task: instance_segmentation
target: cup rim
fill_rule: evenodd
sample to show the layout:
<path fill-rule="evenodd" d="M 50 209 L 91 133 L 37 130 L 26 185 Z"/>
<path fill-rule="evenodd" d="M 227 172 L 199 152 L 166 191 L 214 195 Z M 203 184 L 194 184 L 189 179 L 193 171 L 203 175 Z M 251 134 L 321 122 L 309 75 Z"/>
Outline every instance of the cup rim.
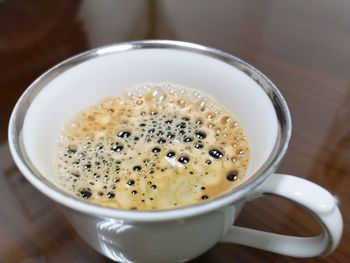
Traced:
<path fill-rule="evenodd" d="M 24 176 L 40 191 L 60 204 L 83 213 L 136 222 L 155 222 L 181 219 L 200 215 L 231 204 L 245 196 L 264 181 L 271 174 L 276 170 L 286 152 L 290 140 L 292 127 L 290 113 L 286 102 L 277 87 L 263 74 L 245 61 L 225 52 L 214 48 L 193 43 L 169 40 L 140 40 L 113 44 L 97 48 L 78 54 L 63 61 L 48 70 L 36 79 L 24 92 L 16 104 L 10 118 L 8 133 L 8 139 L 11 153 L 16 164 Z M 208 56 L 228 64 L 245 73 L 259 85 L 268 96 L 275 110 L 278 123 L 278 132 L 274 147 L 264 164 L 247 180 L 229 192 L 204 202 L 184 207 L 165 210 L 147 211 L 128 210 L 106 207 L 88 202 L 65 192 L 57 187 L 38 172 L 27 156 L 21 143 L 21 133 L 26 113 L 35 97 L 45 88 L 46 84 L 65 71 L 81 63 L 94 58 L 110 54 L 142 49 L 169 49 L 187 51 Z"/>

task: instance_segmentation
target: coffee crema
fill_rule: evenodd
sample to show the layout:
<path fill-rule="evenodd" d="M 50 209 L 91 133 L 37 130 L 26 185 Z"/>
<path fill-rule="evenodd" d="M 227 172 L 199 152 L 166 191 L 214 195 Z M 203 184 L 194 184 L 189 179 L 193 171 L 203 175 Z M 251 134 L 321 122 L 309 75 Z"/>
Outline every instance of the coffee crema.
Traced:
<path fill-rule="evenodd" d="M 237 119 L 220 105 L 215 99 L 197 90 L 171 84 L 145 84 L 134 88 L 120 96 L 106 98 L 100 103 L 84 110 L 67 123 L 60 137 L 55 162 L 58 180 L 65 191 L 96 204 L 111 207 L 126 209 L 153 210 L 169 209 L 199 203 L 227 192 L 237 186 L 244 176 L 248 167 L 249 152 L 247 138 Z"/>

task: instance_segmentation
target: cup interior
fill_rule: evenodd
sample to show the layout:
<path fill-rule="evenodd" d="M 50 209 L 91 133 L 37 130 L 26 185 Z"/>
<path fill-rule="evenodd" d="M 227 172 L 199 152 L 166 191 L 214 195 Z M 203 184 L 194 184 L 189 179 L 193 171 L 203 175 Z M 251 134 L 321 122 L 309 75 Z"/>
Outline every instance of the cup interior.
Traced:
<path fill-rule="evenodd" d="M 185 50 L 154 48 L 122 51 L 103 49 L 86 60 L 78 63 L 73 59 L 61 64 L 66 66 L 62 72 L 49 81 L 32 102 L 25 116 L 22 132 L 23 145 L 28 157 L 36 169 L 48 180 L 56 184 L 53 158 L 59 135 L 65 123 L 77 113 L 87 107 L 100 102 L 104 97 L 117 95 L 131 87 L 145 83 L 172 83 L 200 90 L 212 96 L 238 118 L 247 135 L 250 149 L 250 158 L 247 178 L 259 169 L 267 159 L 274 147 L 278 132 L 278 125 L 276 113 L 269 97 L 259 84 L 245 73 L 231 64 L 210 56 Z"/>

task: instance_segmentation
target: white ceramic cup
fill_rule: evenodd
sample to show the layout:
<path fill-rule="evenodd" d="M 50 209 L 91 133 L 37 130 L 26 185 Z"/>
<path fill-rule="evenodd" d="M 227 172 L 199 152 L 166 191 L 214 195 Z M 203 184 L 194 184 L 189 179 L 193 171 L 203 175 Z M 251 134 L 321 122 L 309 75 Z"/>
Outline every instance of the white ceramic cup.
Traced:
<path fill-rule="evenodd" d="M 295 257 L 311 257 L 327 255 L 335 249 L 339 242 L 342 232 L 342 217 L 332 195 L 320 186 L 306 180 L 292 176 L 274 173 L 287 149 L 291 131 L 291 123 L 288 108 L 281 94 L 269 79 L 253 67 L 237 58 L 218 50 L 190 43 L 157 40 L 123 43 L 100 48 L 80 54 L 61 63 L 46 72 L 33 83 L 20 98 L 12 114 L 9 126 L 9 142 L 12 155 L 17 165 L 25 177 L 39 190 L 60 204 L 66 216 L 78 232 L 90 245 L 110 259 L 121 262 L 185 262 L 203 253 L 219 242 L 228 242 L 245 245 Z M 133 86 L 148 82 L 157 83 L 173 83 L 197 89 L 214 96 L 218 101 L 237 116 L 247 134 L 251 153 L 250 162 L 246 179 L 242 184 L 228 193 L 199 204 L 183 208 L 158 211 L 140 211 L 113 209 L 92 204 L 69 195 L 57 187 L 53 167 L 53 156 L 58 137 L 65 121 L 87 106 L 97 103 L 106 96 L 117 95 L 122 91 Z M 261 197 L 265 194 L 271 194 L 285 198 L 302 206 L 320 223 L 323 229 L 323 234 L 315 237 L 295 237 L 276 234 L 235 226 L 233 224 L 245 202 Z"/>

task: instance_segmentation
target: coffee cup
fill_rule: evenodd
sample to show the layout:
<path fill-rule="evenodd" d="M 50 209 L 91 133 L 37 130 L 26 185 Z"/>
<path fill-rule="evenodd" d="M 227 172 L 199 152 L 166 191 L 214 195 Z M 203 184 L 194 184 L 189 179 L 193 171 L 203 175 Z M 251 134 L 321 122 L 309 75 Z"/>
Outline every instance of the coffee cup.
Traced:
<path fill-rule="evenodd" d="M 9 127 L 9 142 L 12 155 L 23 175 L 40 191 L 58 203 L 65 215 L 83 239 L 98 251 L 110 259 L 120 262 L 185 262 L 200 255 L 220 241 L 244 245 L 295 257 L 311 257 L 328 255 L 336 248 L 341 237 L 343 225 L 341 215 L 334 198 L 328 191 L 309 181 L 293 176 L 274 173 L 287 150 L 291 134 L 291 118 L 286 102 L 274 84 L 258 70 L 240 59 L 219 50 L 191 43 L 162 40 L 151 40 L 116 44 L 91 50 L 68 59 L 50 69 L 32 83 L 18 101 L 11 116 Z M 53 157 L 59 133 L 67 119 L 83 109 L 98 102 L 106 96 L 114 96 L 133 86 L 148 83 L 171 83 L 197 89 L 216 98 L 222 105 L 237 116 L 247 135 L 250 149 L 250 159 L 247 174 L 242 182 L 232 190 L 208 201 L 185 207 L 165 210 L 147 211 L 125 210 L 100 206 L 70 195 L 57 186 L 53 162 Z M 323 229 L 323 234 L 312 237 L 292 237 L 236 226 L 234 222 L 245 203 L 268 194 L 278 196 L 296 203 L 317 219 Z"/>

